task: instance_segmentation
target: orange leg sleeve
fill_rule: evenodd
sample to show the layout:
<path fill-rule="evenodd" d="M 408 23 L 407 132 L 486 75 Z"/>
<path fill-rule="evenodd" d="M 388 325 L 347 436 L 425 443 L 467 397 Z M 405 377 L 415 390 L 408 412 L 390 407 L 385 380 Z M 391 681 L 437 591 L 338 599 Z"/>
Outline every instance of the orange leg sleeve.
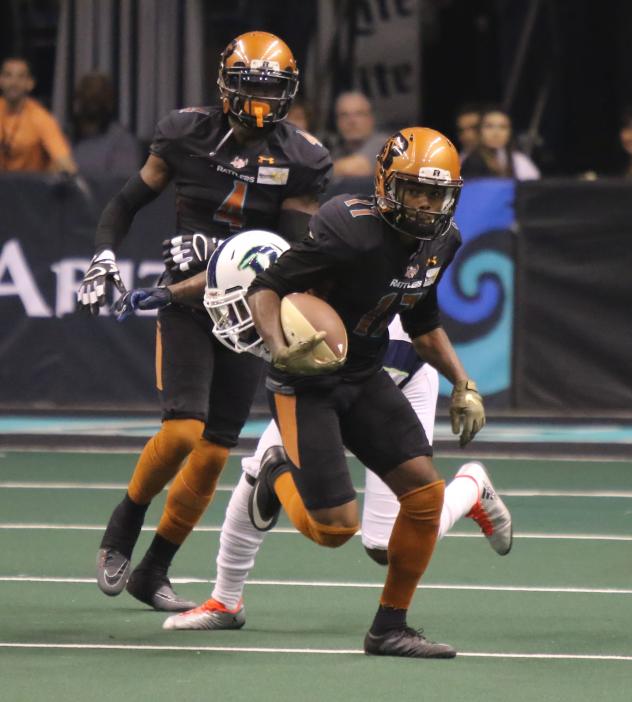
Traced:
<path fill-rule="evenodd" d="M 201 435 L 203 428 L 203 422 L 193 419 L 172 419 L 163 422 L 160 431 L 149 440 L 145 446 L 138 461 L 128 487 L 128 493 L 131 500 L 140 505 L 148 504 L 165 486 L 177 472 L 182 462 L 190 452 Z"/>
<path fill-rule="evenodd" d="M 291 473 L 287 472 L 280 475 L 274 483 L 275 492 L 294 527 L 302 534 L 319 545 L 335 548 L 344 544 L 358 531 L 359 524 L 352 527 L 336 527 L 322 524 L 314 520 L 306 509 L 293 480 Z"/>
<path fill-rule="evenodd" d="M 435 547 L 443 502 L 445 485 L 444 481 L 436 481 L 406 494 L 399 498 L 400 510 L 395 522 L 388 546 L 388 570 L 385 584 L 380 602 L 383 606 L 401 609 L 408 609 L 419 581 L 426 569 Z"/>
<path fill-rule="evenodd" d="M 217 482 L 228 457 L 229 449 L 200 438 L 184 466 L 177 475 L 169 489 L 166 504 L 156 533 L 174 544 L 182 544 L 201 517 L 214 496 Z"/>

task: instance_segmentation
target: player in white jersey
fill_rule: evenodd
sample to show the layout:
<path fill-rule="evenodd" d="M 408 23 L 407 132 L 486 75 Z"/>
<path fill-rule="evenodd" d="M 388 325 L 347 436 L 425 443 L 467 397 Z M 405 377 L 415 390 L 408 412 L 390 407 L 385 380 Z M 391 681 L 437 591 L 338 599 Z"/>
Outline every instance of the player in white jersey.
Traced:
<path fill-rule="evenodd" d="M 217 579 L 210 599 L 197 608 L 168 617 L 162 628 L 184 630 L 241 628 L 245 622 L 245 611 L 243 603 L 243 589 L 266 532 L 254 528 L 248 513 L 248 506 L 253 484 L 264 461 L 283 460 L 282 442 L 276 423 L 272 420 L 263 433 L 253 456 L 242 459 L 243 473 L 230 498 L 220 536 L 220 547 L 217 559 Z M 500 555 L 508 554 L 512 544 L 511 515 L 497 494 L 483 465 L 479 462 L 467 462 L 460 467 L 454 479 L 446 488 L 439 530 L 439 538 L 443 537 L 458 519 L 468 515 L 478 523 L 493 549 Z M 439 381 L 437 371 L 419 358 L 396 316 L 389 326 L 390 342 L 384 365 L 393 379 L 402 389 L 422 423 L 428 440 L 432 444 Z M 362 522 L 362 542 L 369 556 L 380 564 L 387 564 L 387 546 L 399 506 L 396 496 L 373 472 L 366 470 L 365 495 Z"/>

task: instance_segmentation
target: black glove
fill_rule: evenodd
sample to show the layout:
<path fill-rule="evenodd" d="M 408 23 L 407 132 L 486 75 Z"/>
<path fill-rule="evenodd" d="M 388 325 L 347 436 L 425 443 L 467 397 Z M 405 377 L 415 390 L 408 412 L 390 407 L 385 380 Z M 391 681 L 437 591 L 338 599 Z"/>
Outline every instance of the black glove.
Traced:
<path fill-rule="evenodd" d="M 94 256 L 79 288 L 77 294 L 78 307 L 83 310 L 88 309 L 92 315 L 98 315 L 100 307 L 106 303 L 106 283 L 110 279 L 122 295 L 127 291 L 121 279 L 113 251 L 107 249 Z"/>
<path fill-rule="evenodd" d="M 212 253 L 223 240 L 209 237 L 201 233 L 179 235 L 163 241 L 163 259 L 168 269 L 180 272 L 198 272 L 204 269 Z"/>
<path fill-rule="evenodd" d="M 117 321 L 123 321 L 138 309 L 142 310 L 161 309 L 168 306 L 172 301 L 172 293 L 167 287 L 142 288 L 135 289 L 128 291 L 113 305 L 112 310 L 117 316 Z"/>

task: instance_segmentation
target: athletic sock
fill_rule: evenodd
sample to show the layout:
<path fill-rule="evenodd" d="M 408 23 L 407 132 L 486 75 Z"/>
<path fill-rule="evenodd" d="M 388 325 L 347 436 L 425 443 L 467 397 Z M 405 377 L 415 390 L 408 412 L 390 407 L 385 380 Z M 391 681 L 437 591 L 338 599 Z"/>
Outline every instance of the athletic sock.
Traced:
<path fill-rule="evenodd" d="M 191 452 L 185 464 L 175 478 L 169 489 L 165 506 L 156 532 L 171 543 L 182 544 L 203 514 L 214 495 L 217 482 L 228 457 L 229 449 L 201 438 Z"/>
<path fill-rule="evenodd" d="M 248 500 L 253 488 L 247 479 L 246 474 L 242 473 L 240 480 L 233 492 L 229 502 L 220 535 L 220 546 L 216 561 L 217 565 L 217 580 L 211 596 L 229 609 L 235 609 L 241 600 L 246 579 L 255 562 L 255 558 L 266 533 L 255 529 L 248 516 Z"/>
<path fill-rule="evenodd" d="M 147 509 L 149 505 L 140 505 L 131 500 L 128 493 L 116 507 L 111 516 L 99 548 L 112 548 L 123 554 L 126 558 L 130 559 L 142 527 Z"/>
<path fill-rule="evenodd" d="M 165 486 L 177 473 L 182 462 L 193 448 L 200 436 L 204 426 L 203 422 L 193 419 L 170 419 L 163 422 L 160 430 L 146 444 L 139 458 L 128 487 L 128 494 L 138 504 L 148 504 Z"/>
<path fill-rule="evenodd" d="M 472 476 L 466 474 L 458 475 L 446 487 L 444 501 L 439 528 L 438 538 L 442 539 L 458 520 L 468 514 L 480 497 L 480 487 L 476 481 Z"/>
<path fill-rule="evenodd" d="M 137 570 L 158 570 L 167 572 L 172 561 L 180 546 L 169 541 L 160 535 L 156 534 L 145 555 L 137 567 Z"/>
<path fill-rule="evenodd" d="M 370 630 L 372 634 L 378 636 L 394 629 L 403 629 L 406 625 L 406 617 L 407 609 L 394 608 L 380 605 L 376 614 Z"/>
<path fill-rule="evenodd" d="M 394 525 L 388 547 L 388 570 L 385 584 L 380 601 L 383 606 L 399 609 L 408 609 L 418 583 L 430 560 L 435 546 L 443 501 L 445 485 L 443 481 L 436 481 L 423 487 L 414 490 L 399 497 L 400 509 Z"/>

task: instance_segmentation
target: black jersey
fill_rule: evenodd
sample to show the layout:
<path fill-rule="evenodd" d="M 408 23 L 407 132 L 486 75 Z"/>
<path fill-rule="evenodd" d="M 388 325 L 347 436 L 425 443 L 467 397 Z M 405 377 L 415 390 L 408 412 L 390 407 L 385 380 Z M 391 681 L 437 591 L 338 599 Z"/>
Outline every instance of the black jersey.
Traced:
<path fill-rule="evenodd" d="M 283 122 L 263 134 L 256 143 L 241 146 L 232 135 L 222 142 L 230 128 L 227 118 L 218 107 L 196 107 L 173 111 L 158 123 L 150 151 L 164 160 L 171 170 L 176 190 L 177 227 L 179 232 L 202 232 L 210 236 L 224 238 L 245 228 L 276 229 L 282 201 L 294 196 L 317 195 L 324 190 L 329 180 L 332 164 L 328 151 L 311 135 Z"/>
<path fill-rule="evenodd" d="M 345 324 L 349 341 L 347 361 L 337 374 L 343 378 L 359 379 L 380 369 L 388 341 L 388 324 L 399 312 L 404 330 L 413 338 L 431 331 L 441 325 L 436 292 L 438 283 L 461 243 L 460 233 L 454 223 L 445 235 L 432 241 L 407 242 L 378 215 L 372 198 L 364 196 L 340 195 L 323 205 L 310 221 L 310 233 L 302 242 L 295 244 L 268 269 L 257 276 L 250 289 L 271 288 L 282 297 L 290 292 L 316 289 L 337 311 Z"/>

